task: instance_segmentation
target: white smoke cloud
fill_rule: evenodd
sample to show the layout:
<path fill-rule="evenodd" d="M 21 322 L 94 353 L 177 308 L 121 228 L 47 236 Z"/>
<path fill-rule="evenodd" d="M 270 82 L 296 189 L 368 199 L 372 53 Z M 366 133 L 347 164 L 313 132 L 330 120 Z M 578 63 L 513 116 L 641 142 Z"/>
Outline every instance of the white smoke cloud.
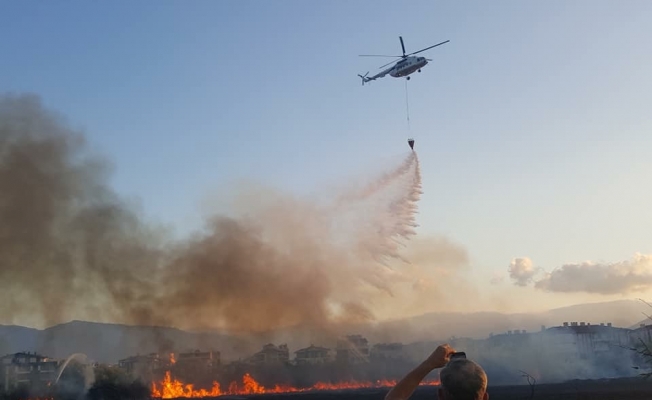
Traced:
<path fill-rule="evenodd" d="M 535 268 L 531 259 L 526 257 L 524 258 L 516 258 L 512 260 L 510 264 L 508 269 L 510 277 L 514 282 L 517 286 L 527 286 L 532 280 L 541 270 L 540 268 Z"/>

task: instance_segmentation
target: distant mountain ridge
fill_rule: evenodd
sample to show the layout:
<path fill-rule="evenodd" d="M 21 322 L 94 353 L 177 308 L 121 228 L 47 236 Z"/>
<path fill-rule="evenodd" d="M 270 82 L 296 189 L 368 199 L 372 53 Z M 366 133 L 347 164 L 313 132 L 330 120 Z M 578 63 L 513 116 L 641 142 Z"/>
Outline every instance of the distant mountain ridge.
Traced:
<path fill-rule="evenodd" d="M 35 351 L 54 358 L 64 358 L 74 353 L 84 353 L 97 362 L 112 363 L 132 355 L 156 352 L 187 351 L 193 349 L 211 349 L 220 351 L 226 361 L 252 354 L 267 342 L 288 343 L 293 351 L 312 344 L 334 347 L 336 332 L 326 332 L 322 329 L 297 327 L 280 331 L 246 335 L 230 335 L 218 332 L 191 332 L 169 327 L 155 327 L 76 321 L 72 321 L 41 330 L 13 325 L 0 325 L 0 354 L 22 351 Z M 414 317 L 365 325 L 353 325 L 336 334 L 357 333 L 364 335 L 373 343 L 399 341 L 405 343 L 424 341 L 446 340 L 451 337 L 485 338 L 491 333 L 500 333 L 517 329 L 530 332 L 539 331 L 542 325 L 548 327 L 574 321 L 595 323 L 608 322 L 620 327 L 637 327 L 648 307 L 639 301 L 622 300 L 610 302 L 574 305 L 538 313 L 525 313 L 505 314 L 497 312 L 457 313 L 433 312 Z"/>
<path fill-rule="evenodd" d="M 499 333 L 517 329 L 532 332 L 541 330 L 542 326 L 548 327 L 561 325 L 565 322 L 611 323 L 615 326 L 629 327 L 640 320 L 646 310 L 647 306 L 640 301 L 630 300 L 619 300 L 617 301 L 579 304 L 533 313 L 517 313 L 507 314 L 495 312 L 455 313 L 429 313 L 403 320 L 386 323 L 397 325 L 403 329 L 408 326 L 417 331 L 412 334 L 417 338 L 431 332 L 439 337 L 462 336 L 474 338 L 485 337 L 491 333 Z"/>

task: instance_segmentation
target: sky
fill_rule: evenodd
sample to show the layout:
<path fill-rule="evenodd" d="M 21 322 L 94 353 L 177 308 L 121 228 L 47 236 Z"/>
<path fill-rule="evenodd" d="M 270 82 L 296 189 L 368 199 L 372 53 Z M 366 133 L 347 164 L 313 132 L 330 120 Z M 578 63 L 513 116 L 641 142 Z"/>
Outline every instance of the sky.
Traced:
<path fill-rule="evenodd" d="M 635 293 L 623 282 L 625 290 L 545 291 L 556 286 L 549 276 L 538 287 L 513 285 L 508 269 L 516 257 L 532 261 L 515 261 L 514 279 L 533 277 L 538 267 L 548 272 L 588 260 L 603 267 L 603 274 L 640 254 L 652 254 L 652 188 L 651 184 L 652 108 L 652 3 L 645 1 L 450 2 L 436 1 L 257 1 L 75 2 L 0 1 L 0 92 L 35 93 L 87 135 L 91 146 L 114 163 L 113 187 L 139 204 L 149 218 L 171 225 L 181 237 L 199 228 L 204 214 L 220 207 L 221 194 L 240 181 L 258 181 L 286 192 L 306 195 L 405 153 L 407 137 L 414 137 L 422 168 L 423 192 L 418 220 L 421 235 L 443 235 L 467 249 L 472 267 L 468 279 L 484 301 L 460 301 L 460 311 L 494 310 L 520 311 L 551 308 L 581 302 L 650 296 L 650 285 Z M 434 60 L 408 82 L 410 125 L 406 119 L 406 81 L 387 76 L 363 87 L 356 74 L 376 71 L 387 60 L 358 57 L 359 53 L 399 54 L 401 34 L 409 53 L 445 40 L 451 42 L 423 54 Z M 647 258 L 639 261 L 636 278 L 652 279 L 652 265 Z"/>

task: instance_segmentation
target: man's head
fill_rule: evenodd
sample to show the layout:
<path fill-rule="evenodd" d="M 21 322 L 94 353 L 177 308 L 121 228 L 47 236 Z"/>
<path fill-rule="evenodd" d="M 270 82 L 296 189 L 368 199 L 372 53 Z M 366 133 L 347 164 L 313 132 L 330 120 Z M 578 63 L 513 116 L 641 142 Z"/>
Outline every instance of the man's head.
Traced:
<path fill-rule="evenodd" d="M 443 400 L 488 400 L 487 385 L 487 375 L 480 365 L 468 359 L 457 359 L 448 363 L 440 372 L 440 379 L 439 398 Z"/>

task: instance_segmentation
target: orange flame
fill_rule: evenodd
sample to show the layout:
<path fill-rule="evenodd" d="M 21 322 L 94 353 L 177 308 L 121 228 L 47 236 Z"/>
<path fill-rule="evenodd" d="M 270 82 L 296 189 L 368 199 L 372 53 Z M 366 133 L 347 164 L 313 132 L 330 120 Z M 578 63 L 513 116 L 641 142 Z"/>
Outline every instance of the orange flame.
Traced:
<path fill-rule="evenodd" d="M 218 382 L 213 382 L 213 388 L 209 391 L 205 389 L 195 390 L 193 384 L 184 384 L 178 380 L 172 380 L 170 372 L 167 371 L 164 379 L 160 384 L 160 391 L 157 387 L 155 383 L 152 383 L 152 396 L 166 399 L 182 397 L 190 398 L 203 397 L 211 397 L 220 396 L 222 393 Z"/>
<path fill-rule="evenodd" d="M 300 388 L 284 385 L 277 385 L 267 388 L 261 385 L 248 373 L 243 376 L 241 385 L 236 382 L 231 382 L 227 390 L 222 390 L 219 383 L 214 381 L 211 389 L 194 389 L 194 385 L 190 384 L 186 384 L 176 379 L 172 379 L 170 372 L 166 371 L 165 377 L 158 385 L 153 382 L 151 393 L 152 397 L 166 399 L 183 398 L 192 398 L 215 397 L 225 395 L 259 394 L 276 393 L 288 393 L 314 391 L 321 391 L 351 389 L 392 387 L 396 385 L 397 381 L 393 380 L 379 380 L 374 382 L 366 381 L 351 381 L 335 383 L 329 383 L 319 382 L 308 388 Z M 420 382 L 420 386 L 426 386 L 439 385 L 438 380 Z"/>
<path fill-rule="evenodd" d="M 171 365 L 174 365 L 176 363 L 176 359 L 175 358 L 174 353 L 170 353 L 170 357 L 169 360 Z"/>

